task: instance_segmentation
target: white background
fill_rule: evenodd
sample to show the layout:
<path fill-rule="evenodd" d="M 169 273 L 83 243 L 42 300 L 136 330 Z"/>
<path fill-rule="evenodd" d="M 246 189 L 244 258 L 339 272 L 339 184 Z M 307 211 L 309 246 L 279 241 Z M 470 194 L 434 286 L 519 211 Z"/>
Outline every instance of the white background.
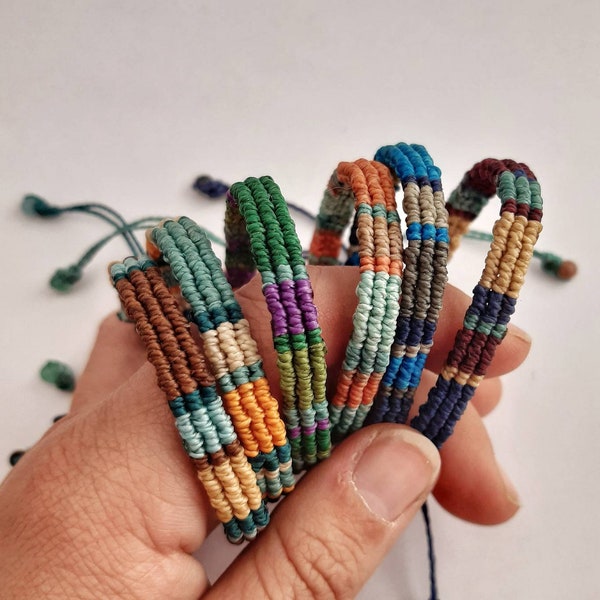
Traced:
<path fill-rule="evenodd" d="M 599 4 L 595 1 L 432 2 L 407 0 L 359 2 L 303 2 L 65 1 L 0 0 L 0 234 L 2 254 L 0 381 L 0 477 L 8 471 L 6 458 L 14 448 L 30 446 L 68 405 L 68 396 L 39 381 L 36 370 L 49 358 L 61 359 L 81 371 L 100 317 L 118 306 L 105 272 L 107 262 L 128 253 L 119 240 L 102 252 L 70 295 L 59 295 L 45 285 L 52 271 L 69 264 L 108 229 L 101 223 L 77 214 L 46 222 L 19 213 L 22 194 L 33 191 L 58 204 L 92 201 L 109 203 L 130 218 L 151 214 L 186 214 L 220 234 L 223 207 L 197 197 L 189 186 L 202 171 L 228 181 L 271 173 L 288 197 L 316 212 L 324 185 L 338 161 L 371 156 L 380 145 L 405 141 L 425 144 L 443 172 L 444 187 L 449 192 L 473 163 L 488 156 L 526 161 L 538 175 L 545 200 L 545 227 L 539 247 L 578 261 L 580 272 L 574 281 L 561 285 L 532 266 L 514 320 L 534 337 L 533 351 L 521 369 L 505 378 L 505 399 L 488 421 L 499 459 L 521 492 L 523 508 L 511 522 L 493 529 L 465 524 L 432 505 L 442 599 L 592 599 L 600 597 L 596 566 L 600 533 L 598 354 L 598 268 L 594 256 L 599 213 L 597 163 L 600 153 Z M 361 598 L 424 599 L 427 594 L 427 569 L 422 521 L 417 519 L 363 591 Z M 451 279 L 468 292 L 479 277 L 486 246 L 465 242 L 451 268 Z M 218 534 L 201 554 L 214 578 L 231 552 Z M 490 227 L 498 205 L 488 207 L 479 226 Z M 303 244 L 310 240 L 310 225 L 298 219 Z"/>

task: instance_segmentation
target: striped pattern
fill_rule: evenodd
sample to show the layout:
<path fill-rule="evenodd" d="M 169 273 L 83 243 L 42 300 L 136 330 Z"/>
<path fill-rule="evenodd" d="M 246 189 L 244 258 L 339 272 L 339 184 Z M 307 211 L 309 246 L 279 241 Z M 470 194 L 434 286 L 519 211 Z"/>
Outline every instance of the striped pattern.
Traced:
<path fill-rule="evenodd" d="M 497 347 L 505 336 L 510 318 L 514 312 L 518 296 L 541 229 L 542 203 L 539 184 L 527 166 L 510 160 L 486 159 L 472 168 L 465 176 L 459 187 L 449 198 L 448 207 L 450 218 L 450 248 L 456 248 L 461 236 L 495 191 L 502 202 L 500 216 L 493 227 L 493 238 L 480 281 L 474 290 L 473 301 L 466 313 L 462 330 L 458 332 L 453 349 L 450 353 L 434 387 L 411 425 L 428 437 L 439 447 L 445 442 L 485 374 Z"/>
<path fill-rule="evenodd" d="M 394 326 L 398 315 L 402 265 L 401 258 L 402 241 L 398 214 L 396 208 L 394 184 L 389 170 L 379 162 L 361 159 L 353 163 L 340 163 L 330 181 L 322 203 L 311 247 L 309 259 L 313 264 L 329 264 L 335 260 L 341 246 L 341 235 L 354 207 L 356 214 L 356 237 L 359 249 L 360 280 L 357 288 L 358 304 L 353 319 L 353 331 L 347 347 L 335 394 L 329 408 L 335 438 L 340 439 L 348 433 L 361 427 L 372 406 L 374 397 L 389 361 L 390 350 L 394 336 Z"/>
<path fill-rule="evenodd" d="M 354 211 L 355 197 L 351 187 L 342 185 L 335 170 L 329 181 L 322 200 L 319 212 L 316 218 L 315 228 L 309 249 L 308 262 L 313 265 L 340 265 L 339 258 L 342 247 L 342 235 Z"/>
<path fill-rule="evenodd" d="M 152 238 L 180 287 L 182 296 L 191 308 L 191 313 L 200 333 L 203 351 L 222 396 L 225 407 L 257 477 L 261 490 L 271 499 L 276 500 L 282 493 L 292 491 L 294 484 L 291 463 L 291 450 L 285 434 L 285 428 L 279 416 L 277 402 L 272 396 L 262 368 L 262 361 L 246 320 L 207 238 L 203 231 L 189 218 L 182 217 L 176 221 L 168 220 L 152 231 Z"/>
<path fill-rule="evenodd" d="M 447 281 L 448 233 L 448 218 L 441 181 L 441 173 L 423 146 L 400 143 L 395 146 L 384 146 L 376 154 L 375 159 L 385 164 L 400 181 L 404 192 L 403 209 L 406 215 L 406 229 L 407 244 L 403 254 L 404 266 L 400 310 L 389 364 L 378 390 L 374 407 L 369 416 L 369 424 L 383 421 L 405 423 L 431 347 L 441 308 L 444 289 Z"/>
<path fill-rule="evenodd" d="M 246 278 L 257 268 L 261 275 L 265 299 L 272 318 L 272 330 L 282 393 L 283 414 L 291 446 L 294 471 L 300 471 L 329 456 L 331 449 L 329 414 L 327 410 L 325 348 L 313 300 L 313 293 L 304 262 L 301 246 L 284 198 L 279 188 L 271 178 L 249 178 L 230 187 L 226 210 L 226 264 L 230 265 L 240 247 L 251 248 L 253 261 L 240 270 L 238 262 L 235 271 L 227 275 L 237 281 Z"/>
<path fill-rule="evenodd" d="M 266 525 L 269 519 L 255 476 L 217 392 L 214 379 L 209 372 L 205 361 L 190 333 L 187 321 L 174 298 L 167 288 L 155 263 L 146 258 L 141 260 L 129 259 L 111 266 L 111 276 L 128 318 L 136 323 L 136 330 L 146 345 L 148 360 L 154 365 L 159 385 L 166 395 L 185 449 L 195 464 L 198 476 L 205 488 L 210 502 L 223 525 L 228 539 L 235 543 L 254 538 L 258 530 Z"/>

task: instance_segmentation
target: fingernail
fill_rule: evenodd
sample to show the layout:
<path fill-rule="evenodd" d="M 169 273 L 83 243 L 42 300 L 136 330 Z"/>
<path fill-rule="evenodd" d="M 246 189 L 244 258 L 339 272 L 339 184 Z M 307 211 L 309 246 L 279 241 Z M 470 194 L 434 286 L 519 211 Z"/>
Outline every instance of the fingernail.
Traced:
<path fill-rule="evenodd" d="M 519 508 L 521 505 L 519 495 L 514 485 L 503 468 L 498 464 L 498 468 L 502 478 L 504 484 L 506 496 L 511 503 Z"/>
<path fill-rule="evenodd" d="M 532 343 L 532 339 L 530 335 L 525 331 L 519 327 L 511 323 L 510 330 L 512 335 L 526 343 L 526 344 L 531 345 Z"/>
<path fill-rule="evenodd" d="M 437 479 L 440 463 L 438 451 L 429 440 L 416 431 L 408 428 L 390 427 L 381 431 L 364 450 L 354 470 L 353 479 L 356 489 L 371 512 L 388 521 L 394 521 L 419 499 L 425 497 Z"/>

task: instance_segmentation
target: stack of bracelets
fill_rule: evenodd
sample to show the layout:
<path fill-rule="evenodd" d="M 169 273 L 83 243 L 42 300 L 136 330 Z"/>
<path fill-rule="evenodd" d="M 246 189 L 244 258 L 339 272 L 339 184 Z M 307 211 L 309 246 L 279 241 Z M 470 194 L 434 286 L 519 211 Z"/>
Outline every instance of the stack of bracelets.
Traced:
<path fill-rule="evenodd" d="M 164 221 L 148 232 L 146 255 L 111 265 L 110 273 L 126 316 L 135 324 L 171 410 L 184 446 L 231 543 L 254 538 L 270 519 L 264 500 L 274 501 L 295 489 L 294 475 L 329 457 L 333 444 L 364 425 L 382 422 L 406 423 L 434 337 L 447 277 L 446 262 L 472 221 L 495 192 L 502 202 L 484 269 L 449 356 L 426 400 L 409 424 L 441 447 L 448 438 L 481 380 L 507 330 L 541 228 L 542 204 L 538 182 L 527 166 L 510 160 L 486 159 L 467 172 L 460 185 L 445 203 L 439 170 L 423 146 L 403 144 L 382 147 L 373 159 L 339 163 L 324 194 L 307 260 L 314 265 L 340 264 L 343 232 L 353 219 L 347 263 L 357 265 L 360 272 L 353 326 L 333 398 L 326 398 L 326 352 L 305 260 L 285 198 L 271 177 L 249 178 L 228 188 L 225 222 L 226 244 L 225 273 L 203 230 L 187 217 Z M 269 312 L 280 380 L 281 399 L 273 398 L 256 343 L 232 290 L 252 279 L 256 269 L 261 275 L 262 289 Z M 396 187 L 402 187 L 406 245 L 405 249 L 395 199 Z M 190 322 L 199 330 L 200 344 L 191 333 Z"/>

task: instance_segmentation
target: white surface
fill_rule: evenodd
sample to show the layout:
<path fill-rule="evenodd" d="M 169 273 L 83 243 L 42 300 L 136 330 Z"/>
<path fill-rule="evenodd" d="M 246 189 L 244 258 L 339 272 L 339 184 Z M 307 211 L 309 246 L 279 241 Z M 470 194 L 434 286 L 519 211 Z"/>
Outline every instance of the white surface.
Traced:
<path fill-rule="evenodd" d="M 532 269 L 514 320 L 534 335 L 534 349 L 524 366 L 505 380 L 505 400 L 488 421 L 500 460 L 520 490 L 524 507 L 509 524 L 488 529 L 465 524 L 433 507 L 442 599 L 592 599 L 600 597 L 595 569 L 600 531 L 597 500 L 600 495 L 598 424 L 598 269 L 593 257 L 599 215 L 597 163 L 600 136 L 597 109 L 600 104 L 598 6 L 596 1 L 475 3 L 398 1 L 277 3 L 273 2 L 42 1 L 0 0 L 0 165 L 3 268 L 0 427 L 0 476 L 8 470 L 3 457 L 40 437 L 54 415 L 66 409 L 69 398 L 38 380 L 36 370 L 48 357 L 59 358 L 81 370 L 99 318 L 118 306 L 105 274 L 105 264 L 126 254 L 119 241 L 103 252 L 71 295 L 61 296 L 48 289 L 45 282 L 56 267 L 69 265 L 106 228 L 85 217 L 69 216 L 50 223 L 21 216 L 18 206 L 23 193 L 35 192 L 57 203 L 102 200 L 132 218 L 148 214 L 188 214 L 220 233 L 222 211 L 188 191 L 192 178 L 203 171 L 228 181 L 267 173 L 273 175 L 288 197 L 316 211 L 326 179 L 338 161 L 370 156 L 381 144 L 402 141 L 425 143 L 443 172 L 448 192 L 472 164 L 486 156 L 511 157 L 531 164 L 541 183 L 547 207 L 540 247 L 577 260 L 581 274 L 571 283 L 562 286 Z M 425 599 L 427 586 L 424 538 L 420 519 L 392 552 L 360 597 Z M 453 279 L 468 291 L 479 277 L 484 247 L 465 243 L 451 270 Z M 213 575 L 218 572 L 226 545 L 215 535 L 203 554 Z M 489 225 L 496 212 L 490 206 L 482 222 Z M 304 244 L 309 241 L 309 226 L 300 225 Z"/>

